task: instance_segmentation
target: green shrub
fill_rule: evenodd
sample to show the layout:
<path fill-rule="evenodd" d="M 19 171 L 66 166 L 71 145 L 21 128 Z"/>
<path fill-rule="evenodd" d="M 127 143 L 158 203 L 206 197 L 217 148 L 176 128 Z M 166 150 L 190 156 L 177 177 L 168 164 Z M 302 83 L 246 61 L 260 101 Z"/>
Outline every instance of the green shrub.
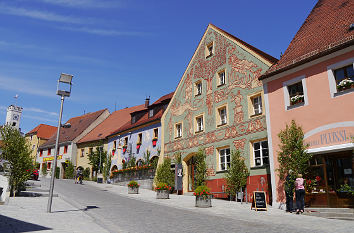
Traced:
<path fill-rule="evenodd" d="M 64 172 L 66 180 L 67 179 L 73 179 L 75 175 L 75 169 L 71 161 L 68 161 L 67 167 L 66 167 Z"/>
<path fill-rule="evenodd" d="M 207 169 L 205 159 L 206 157 L 205 152 L 203 148 L 199 148 L 197 153 L 195 157 L 196 159 L 196 166 L 195 179 L 195 183 L 197 187 L 200 186 L 205 185 L 205 181 L 207 177 L 206 173 Z"/>
<path fill-rule="evenodd" d="M 231 153 L 231 160 L 230 165 L 225 176 L 227 185 L 227 192 L 231 195 L 236 195 L 237 191 L 238 193 L 242 187 L 244 187 L 247 183 L 247 179 L 249 175 L 249 172 L 247 167 L 245 164 L 243 156 L 242 158 L 239 150 L 235 151 L 237 152 L 233 151 Z"/>
<path fill-rule="evenodd" d="M 163 183 L 158 183 L 155 188 L 155 190 L 169 190 L 169 191 L 173 188 L 167 185 L 169 184 Z"/>
<path fill-rule="evenodd" d="M 45 164 L 42 164 L 42 168 L 41 169 L 42 176 L 46 176 L 47 174 L 47 163 L 43 163 Z"/>
<path fill-rule="evenodd" d="M 60 173 L 60 167 L 56 167 L 55 174 L 56 179 L 59 179 Z"/>
<path fill-rule="evenodd" d="M 88 167 L 84 169 L 83 174 L 84 178 L 87 179 L 90 177 L 90 168 Z"/>
<path fill-rule="evenodd" d="M 156 172 L 155 181 L 157 183 L 165 183 L 170 186 L 173 187 L 174 187 L 175 177 L 173 171 L 171 171 L 171 159 L 169 158 L 165 158 L 162 164 L 159 165 Z"/>

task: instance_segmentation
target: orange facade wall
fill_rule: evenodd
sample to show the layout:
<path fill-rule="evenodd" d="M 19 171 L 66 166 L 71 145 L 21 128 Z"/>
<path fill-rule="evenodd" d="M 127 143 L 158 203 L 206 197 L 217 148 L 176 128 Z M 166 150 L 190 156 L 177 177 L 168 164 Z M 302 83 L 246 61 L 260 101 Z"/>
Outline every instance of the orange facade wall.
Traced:
<path fill-rule="evenodd" d="M 266 83 L 268 91 L 268 105 L 269 118 L 272 142 L 272 148 L 274 160 L 274 169 L 278 168 L 277 154 L 279 142 L 278 133 L 285 128 L 285 125 L 290 123 L 294 119 L 297 124 L 301 125 L 305 134 L 315 129 L 337 123 L 354 121 L 354 92 L 349 92 L 343 95 L 336 96 L 332 98 L 330 94 L 330 88 L 327 70 L 328 66 L 354 57 L 354 51 L 338 56 L 327 60 L 305 69 L 299 70 L 288 75 Z M 350 134 L 354 135 L 354 127 L 339 127 L 321 131 L 321 135 L 316 134 L 304 140 L 312 145 L 309 149 L 326 147 L 338 144 L 350 143 Z M 289 110 L 285 110 L 283 83 L 287 81 L 304 75 L 307 89 L 308 105 L 297 107 Z M 277 202 L 284 202 L 284 192 L 277 173 L 275 173 L 277 196 Z M 343 130 L 345 130 L 345 140 L 343 134 Z M 328 137 L 333 137 L 331 141 Z"/>

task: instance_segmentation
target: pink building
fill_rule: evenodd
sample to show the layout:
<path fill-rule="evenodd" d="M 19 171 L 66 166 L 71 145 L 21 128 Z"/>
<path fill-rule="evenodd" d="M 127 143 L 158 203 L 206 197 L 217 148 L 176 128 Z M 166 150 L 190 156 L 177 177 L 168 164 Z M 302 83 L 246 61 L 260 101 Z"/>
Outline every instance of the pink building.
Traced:
<path fill-rule="evenodd" d="M 319 0 L 291 42 L 281 59 L 259 78 L 263 82 L 266 110 L 269 151 L 271 160 L 270 164 L 273 199 L 273 205 L 279 204 L 285 201 L 285 195 L 283 186 L 276 171 L 279 165 L 277 159 L 280 141 L 277 134 L 294 119 L 297 124 L 301 125 L 305 134 L 305 141 L 310 145 L 308 152 L 314 154 L 311 163 L 311 173 L 308 178 L 318 179 L 317 185 L 307 192 L 305 196 L 306 204 L 313 207 L 354 207 L 354 198 L 347 193 L 338 190 L 346 183 L 354 190 L 354 181 L 353 177 L 354 161 L 354 75 L 353 69 L 354 59 L 354 22 L 353 18 L 354 2 L 343 0 Z"/>

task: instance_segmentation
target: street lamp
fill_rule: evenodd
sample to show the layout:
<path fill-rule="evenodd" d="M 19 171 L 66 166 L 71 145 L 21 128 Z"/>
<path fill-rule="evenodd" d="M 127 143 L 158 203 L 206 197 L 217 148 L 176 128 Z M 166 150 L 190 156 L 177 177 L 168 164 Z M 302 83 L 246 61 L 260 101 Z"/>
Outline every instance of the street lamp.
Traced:
<path fill-rule="evenodd" d="M 60 129 L 61 127 L 68 128 L 72 125 L 66 124 L 62 125 L 61 123 L 63 106 L 64 98 L 70 96 L 71 92 L 72 81 L 73 75 L 67 74 L 62 73 L 58 81 L 56 94 L 60 96 L 61 96 L 61 104 L 57 132 L 56 139 L 54 157 L 54 163 L 52 167 L 51 181 L 50 184 L 49 196 L 47 208 L 47 212 L 50 213 L 51 209 L 53 194 L 55 175 L 57 163 L 58 146 L 59 142 Z"/>

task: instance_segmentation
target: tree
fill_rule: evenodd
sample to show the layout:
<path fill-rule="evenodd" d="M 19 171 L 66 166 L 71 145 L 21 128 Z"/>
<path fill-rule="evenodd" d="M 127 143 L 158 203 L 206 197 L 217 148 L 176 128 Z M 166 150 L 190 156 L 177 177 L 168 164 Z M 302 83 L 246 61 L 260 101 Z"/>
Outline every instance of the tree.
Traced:
<path fill-rule="evenodd" d="M 137 166 L 136 165 L 136 159 L 133 155 L 129 155 L 127 165 L 128 168 L 133 167 Z"/>
<path fill-rule="evenodd" d="M 249 175 L 250 174 L 246 165 L 244 159 L 241 155 L 240 151 L 236 150 L 238 151 L 232 151 L 231 154 L 231 160 L 230 165 L 227 170 L 225 177 L 227 185 L 227 190 L 230 195 L 236 195 L 237 192 L 243 187 L 247 184 L 247 179 Z"/>
<path fill-rule="evenodd" d="M 172 187 L 174 187 L 175 180 L 174 179 L 174 174 L 171 170 L 171 159 L 169 158 L 164 158 L 164 159 L 163 163 L 159 165 L 156 172 L 155 181 L 156 184 L 163 183 L 165 183 Z"/>
<path fill-rule="evenodd" d="M 73 179 L 76 174 L 75 175 L 75 170 L 74 166 L 70 160 L 69 162 L 68 160 L 67 165 L 64 172 L 66 180 L 67 179 Z"/>
<path fill-rule="evenodd" d="M 29 179 L 33 168 L 30 145 L 28 143 L 25 138 L 21 136 L 20 132 L 16 129 L 8 125 L 4 125 L 0 130 L 0 136 L 3 141 L 1 159 L 7 160 L 9 163 L 11 168 L 10 173 L 10 177 L 9 181 L 10 187 L 10 194 L 14 196 L 16 192 L 20 191 L 20 187 L 23 186 L 25 181 Z"/>
<path fill-rule="evenodd" d="M 207 173 L 206 175 L 207 169 L 205 160 L 206 158 L 205 152 L 203 148 L 199 148 L 197 154 L 195 155 L 196 161 L 196 166 L 195 179 L 195 183 L 196 187 L 203 185 L 205 185 L 205 181 L 207 177 Z"/>
<path fill-rule="evenodd" d="M 144 159 L 143 164 L 145 165 L 149 165 L 150 163 L 150 156 L 151 154 L 149 150 L 147 149 L 145 153 L 144 151 Z"/>
<path fill-rule="evenodd" d="M 47 163 L 43 163 L 45 164 L 42 164 L 41 173 L 42 171 L 42 176 L 46 176 L 47 174 Z"/>
<path fill-rule="evenodd" d="M 306 150 L 309 146 L 304 144 L 304 134 L 301 127 L 297 125 L 293 119 L 289 127 L 287 124 L 285 130 L 281 130 L 278 136 L 280 140 L 278 155 L 279 168 L 277 170 L 279 174 L 279 178 L 283 181 L 285 181 L 288 174 L 291 169 L 293 172 L 288 182 L 294 182 L 297 174 L 301 174 L 305 175 L 307 173 L 309 166 L 309 161 L 313 155 L 307 153 Z M 286 187 L 292 187 L 293 185 L 286 184 Z"/>
<path fill-rule="evenodd" d="M 103 170 L 103 166 L 105 162 L 107 157 L 107 153 L 103 148 L 103 146 L 97 146 L 95 151 L 91 151 L 93 152 L 88 155 L 89 160 L 89 164 L 92 166 L 92 170 L 97 172 L 100 170 L 101 171 Z"/>
<path fill-rule="evenodd" d="M 177 164 L 182 164 L 182 153 L 178 151 L 179 152 L 175 152 L 174 155 L 174 163 Z"/>
<path fill-rule="evenodd" d="M 107 180 L 107 176 L 108 177 L 110 176 L 111 160 L 111 156 L 110 154 L 106 160 L 105 159 L 103 170 L 103 175 L 105 180 Z"/>

